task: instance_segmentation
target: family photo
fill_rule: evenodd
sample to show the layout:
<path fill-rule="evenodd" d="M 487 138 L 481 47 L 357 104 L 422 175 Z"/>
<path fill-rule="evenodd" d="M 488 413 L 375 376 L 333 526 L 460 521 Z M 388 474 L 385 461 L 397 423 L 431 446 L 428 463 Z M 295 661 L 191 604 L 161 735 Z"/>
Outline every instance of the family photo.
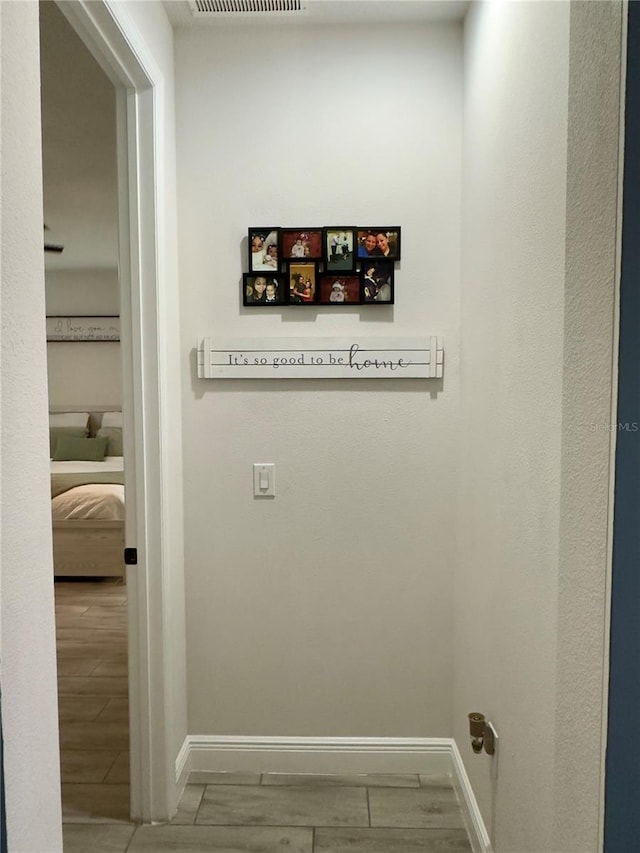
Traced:
<path fill-rule="evenodd" d="M 294 260 L 298 259 L 317 260 L 322 260 L 322 229 L 282 229 L 282 235 L 281 239 L 282 247 L 282 256 L 284 260 Z"/>
<path fill-rule="evenodd" d="M 363 303 L 380 303 L 393 304 L 394 267 L 392 262 L 383 260 L 372 260 L 361 265 L 361 294 Z"/>
<path fill-rule="evenodd" d="M 394 263 L 400 259 L 400 226 L 335 226 L 284 228 L 280 226 L 248 228 L 248 272 L 242 275 L 242 301 L 245 306 L 304 305 L 345 306 L 363 304 L 394 304 Z"/>
<path fill-rule="evenodd" d="M 275 273 L 279 272 L 280 268 L 279 246 L 280 242 L 280 229 L 276 227 L 263 229 L 249 229 L 248 239 L 249 249 L 249 272 L 265 271 Z"/>
<path fill-rule="evenodd" d="M 288 272 L 289 282 L 289 304 L 313 304 L 316 300 L 317 294 L 316 290 L 317 284 L 317 267 L 315 263 L 292 263 L 289 264 Z"/>
<path fill-rule="evenodd" d="M 285 303 L 285 290 L 282 276 L 272 276 L 254 275 L 251 273 L 243 274 L 243 304 L 247 306 L 274 305 Z"/>
<path fill-rule="evenodd" d="M 354 271 L 356 262 L 354 250 L 354 243 L 355 231 L 351 228 L 324 228 L 324 251 L 325 267 L 327 272 Z"/>
<path fill-rule="evenodd" d="M 357 253 L 360 260 L 368 258 L 384 258 L 395 261 L 400 260 L 400 227 L 372 228 L 358 230 L 358 249 Z"/>
<path fill-rule="evenodd" d="M 358 304 L 360 301 L 360 283 L 358 275 L 345 275 L 339 276 L 331 274 L 329 275 L 325 274 L 320 277 L 319 300 L 320 304 L 326 304 L 340 306 Z"/>

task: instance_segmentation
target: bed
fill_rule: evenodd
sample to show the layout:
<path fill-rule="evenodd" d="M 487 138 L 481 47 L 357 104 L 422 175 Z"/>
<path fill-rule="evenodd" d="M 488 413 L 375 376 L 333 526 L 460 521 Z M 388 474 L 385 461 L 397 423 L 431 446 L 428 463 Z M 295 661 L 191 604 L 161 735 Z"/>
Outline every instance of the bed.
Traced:
<path fill-rule="evenodd" d="M 102 413 L 67 413 L 50 415 L 52 522 L 53 538 L 54 574 L 58 576 L 86 576 L 123 577 L 125 572 L 123 559 L 125 515 L 121 412 Z"/>

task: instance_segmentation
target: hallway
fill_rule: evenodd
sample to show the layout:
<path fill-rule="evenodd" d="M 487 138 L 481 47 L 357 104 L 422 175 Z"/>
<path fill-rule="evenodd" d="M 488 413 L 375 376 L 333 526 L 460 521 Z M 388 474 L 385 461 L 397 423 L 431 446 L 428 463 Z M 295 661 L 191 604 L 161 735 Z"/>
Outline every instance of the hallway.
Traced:
<path fill-rule="evenodd" d="M 415 853 L 471 851 L 457 798 L 448 776 L 390 775 L 311 776 L 268 773 L 192 773 L 172 825 L 138 826 L 129 822 L 129 737 L 127 687 L 127 589 L 120 581 L 109 579 L 72 579 L 55 583 L 62 786 L 65 853 L 155 853 L 174 852 L 275 853 L 285 847 L 291 853 Z"/>

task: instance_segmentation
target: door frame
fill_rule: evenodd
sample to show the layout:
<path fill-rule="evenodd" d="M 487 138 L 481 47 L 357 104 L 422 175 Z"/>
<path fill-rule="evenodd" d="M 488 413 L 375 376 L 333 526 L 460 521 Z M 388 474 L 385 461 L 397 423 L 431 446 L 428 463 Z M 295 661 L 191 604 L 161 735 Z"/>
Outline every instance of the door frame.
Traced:
<path fill-rule="evenodd" d="M 58 6 L 116 88 L 118 173 L 119 257 L 124 436 L 126 503 L 126 547 L 137 548 L 137 566 L 127 566 L 129 647 L 129 663 L 131 820 L 146 822 L 165 821 L 173 816 L 179 795 L 169 729 L 167 618 L 166 525 L 162 524 L 166 484 L 161 436 L 162 387 L 160 365 L 163 342 L 157 311 L 161 300 L 159 283 L 164 274 L 159 230 L 161 221 L 164 156 L 163 134 L 165 99 L 164 78 L 125 9 L 105 0 L 56 0 Z"/>

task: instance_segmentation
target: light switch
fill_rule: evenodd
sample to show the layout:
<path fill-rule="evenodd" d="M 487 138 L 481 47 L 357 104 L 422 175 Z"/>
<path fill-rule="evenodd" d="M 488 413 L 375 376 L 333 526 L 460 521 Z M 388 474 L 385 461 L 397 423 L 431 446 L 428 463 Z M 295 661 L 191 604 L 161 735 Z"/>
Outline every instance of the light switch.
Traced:
<path fill-rule="evenodd" d="M 275 497 L 275 467 L 274 463 L 253 463 L 254 490 L 254 496 L 259 497 Z"/>

